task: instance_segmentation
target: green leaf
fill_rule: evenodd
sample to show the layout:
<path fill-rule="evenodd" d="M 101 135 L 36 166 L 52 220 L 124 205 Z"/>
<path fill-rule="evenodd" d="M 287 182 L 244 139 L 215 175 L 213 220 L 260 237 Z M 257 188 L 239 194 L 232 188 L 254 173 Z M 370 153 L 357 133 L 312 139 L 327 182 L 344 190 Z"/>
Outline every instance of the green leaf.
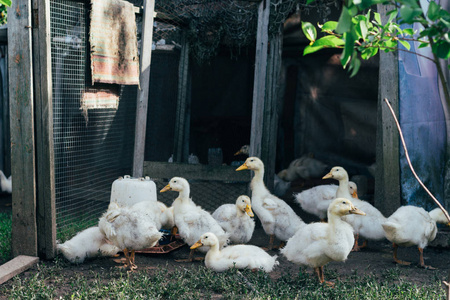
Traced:
<path fill-rule="evenodd" d="M 415 21 L 414 19 L 422 14 L 422 10 L 419 8 L 413 8 L 409 6 L 403 5 L 402 5 L 400 9 L 400 15 L 403 21 L 404 22 L 410 24 L 414 23 Z"/>
<path fill-rule="evenodd" d="M 353 71 L 352 72 L 350 76 L 350 78 L 354 77 L 358 72 L 360 68 L 361 64 L 360 60 L 355 56 L 354 56 L 351 61 L 350 68 L 348 69 Z"/>
<path fill-rule="evenodd" d="M 0 0 L 0 4 L 2 4 L 9 7 L 11 6 L 11 0 Z"/>
<path fill-rule="evenodd" d="M 419 50 L 421 48 L 429 47 L 431 45 L 428 43 L 422 43 L 418 46 Z"/>
<path fill-rule="evenodd" d="M 357 25 L 356 29 L 362 39 L 366 40 L 366 39 L 368 32 L 367 26 L 365 21 L 360 21 Z"/>
<path fill-rule="evenodd" d="M 436 54 L 439 58 L 444 59 L 448 59 L 450 56 L 450 44 L 446 42 L 440 42 L 437 47 Z"/>
<path fill-rule="evenodd" d="M 403 40 L 399 40 L 400 43 L 408 50 L 410 50 L 410 46 L 411 47 L 409 43 L 408 42 Z"/>
<path fill-rule="evenodd" d="M 402 32 L 404 35 L 413 36 L 414 34 L 414 30 L 411 28 L 406 28 L 402 30 Z"/>
<path fill-rule="evenodd" d="M 311 45 L 312 47 L 321 46 L 326 46 L 336 48 L 336 47 L 344 45 L 345 43 L 343 40 L 333 35 L 327 35 L 329 36 L 325 36 L 315 41 L 313 45 Z"/>
<path fill-rule="evenodd" d="M 316 0 L 307 0 L 306 3 L 307 4 L 309 4 L 315 1 Z"/>
<path fill-rule="evenodd" d="M 329 31 L 334 31 L 336 28 L 338 24 L 338 22 L 334 21 L 329 21 L 324 24 L 323 24 L 322 28 L 322 32 Z"/>
<path fill-rule="evenodd" d="M 320 50 L 326 47 L 320 46 L 315 46 L 309 45 L 305 47 L 303 53 L 304 56 L 308 54 L 310 54 Z"/>
<path fill-rule="evenodd" d="M 349 32 L 352 26 L 352 17 L 349 10 L 344 6 L 342 9 L 341 15 L 340 15 L 337 27 L 336 28 L 336 32 L 340 34 L 342 34 L 346 32 Z"/>
<path fill-rule="evenodd" d="M 353 29 L 348 32 L 344 33 L 343 37 L 345 41 L 345 44 L 343 52 L 341 56 L 341 63 L 344 67 L 345 68 L 349 61 L 354 51 L 354 43 L 356 39 L 356 34 Z"/>
<path fill-rule="evenodd" d="M 380 25 L 382 25 L 380 14 L 376 12 L 374 12 L 374 18 L 376 22 Z"/>
<path fill-rule="evenodd" d="M 317 33 L 316 29 L 311 23 L 307 22 L 302 22 L 302 30 L 306 37 L 312 42 L 316 41 Z"/>
<path fill-rule="evenodd" d="M 439 13 L 441 9 L 441 6 L 437 4 L 433 1 L 430 1 L 429 4 L 428 9 L 427 16 L 431 21 L 435 21 L 439 16 Z"/>
<path fill-rule="evenodd" d="M 389 18 L 387 22 L 387 23 L 391 23 L 397 16 L 398 15 L 398 11 L 397 10 L 393 10 L 388 13 L 389 14 Z"/>
<path fill-rule="evenodd" d="M 361 58 L 365 60 L 366 60 L 374 56 L 378 53 L 378 48 L 374 47 L 368 47 L 370 48 L 365 48 L 361 53 Z"/>

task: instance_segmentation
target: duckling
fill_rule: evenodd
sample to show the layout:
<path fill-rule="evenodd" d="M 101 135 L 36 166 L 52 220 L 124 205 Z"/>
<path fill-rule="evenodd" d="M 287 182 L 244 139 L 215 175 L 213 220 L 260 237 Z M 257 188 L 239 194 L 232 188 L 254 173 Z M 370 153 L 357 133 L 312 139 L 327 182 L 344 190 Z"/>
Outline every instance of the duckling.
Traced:
<path fill-rule="evenodd" d="M 327 213 L 328 223 L 312 223 L 305 226 L 298 230 L 293 237 L 289 239 L 286 245 L 280 252 L 291 262 L 301 265 L 305 265 L 314 268 L 320 282 L 332 286 L 333 283 L 324 281 L 323 266 L 332 261 L 345 261 L 352 249 L 354 242 L 353 228 L 343 220 L 343 217 L 350 214 L 364 215 L 366 214 L 354 206 L 350 200 L 343 198 L 336 198 L 329 206 Z"/>
<path fill-rule="evenodd" d="M 339 166 L 334 166 L 330 172 L 323 177 L 323 179 L 332 178 L 339 181 L 339 185 L 336 194 L 336 198 L 345 198 L 351 200 L 355 205 L 366 213 L 366 216 L 362 217 L 358 215 L 351 215 L 344 217 L 345 221 L 353 226 L 356 236 L 353 251 L 357 251 L 367 246 L 367 240 L 380 240 L 385 238 L 384 231 L 382 225 L 386 219 L 381 212 L 369 203 L 359 199 L 353 198 L 349 191 L 349 179 L 348 174 L 344 168 Z M 365 240 L 361 247 L 358 243 L 359 236 L 363 237 Z"/>
<path fill-rule="evenodd" d="M 110 203 L 108 209 L 99 220 L 99 227 L 101 231 L 112 244 L 123 250 L 125 256 L 126 262 L 124 266 L 132 271 L 137 268 L 135 261 L 135 250 L 140 250 L 152 247 L 159 241 L 163 234 L 159 230 L 161 227 L 158 214 L 153 214 L 153 208 L 159 209 L 153 201 L 142 201 L 147 203 L 139 202 L 130 207 L 121 207 L 115 202 Z"/>
<path fill-rule="evenodd" d="M 447 219 L 441 209 L 437 208 L 429 212 L 420 207 L 412 206 L 409 205 L 398 208 L 382 225 L 385 231 L 386 238 L 393 243 L 393 253 L 394 261 L 399 264 L 408 265 L 411 263 L 409 262 L 402 261 L 397 258 L 397 252 L 398 246 L 407 247 L 415 245 L 418 247 L 421 267 L 429 269 L 434 269 L 433 267 L 425 265 L 423 255 L 423 250 L 429 243 L 435 239 L 438 230 L 436 224 L 439 223 L 450 225 Z"/>
<path fill-rule="evenodd" d="M 254 270 L 261 269 L 267 272 L 271 272 L 275 266 L 279 264 L 277 260 L 276 262 L 277 256 L 271 256 L 259 247 L 252 245 L 236 245 L 228 246 L 220 250 L 219 247 L 219 242 L 215 234 L 209 232 L 202 235 L 198 241 L 193 246 L 192 244 L 191 249 L 196 249 L 207 245 L 209 249 L 205 257 L 205 266 L 217 272 L 222 272 L 233 267 L 239 269 L 249 268 Z"/>
<path fill-rule="evenodd" d="M 72 238 L 61 244 L 57 243 L 57 251 L 63 255 L 69 262 L 78 264 L 84 262 L 86 258 L 90 258 L 100 256 L 115 256 L 120 250 L 119 248 L 111 244 L 105 237 L 97 226 L 86 229 L 78 233 Z"/>
<path fill-rule="evenodd" d="M 319 185 L 303 191 L 294 195 L 295 199 L 293 200 L 300 205 L 303 210 L 320 218 L 321 221 L 324 221 L 326 217 L 329 204 L 336 198 L 336 194 L 338 186 L 336 185 L 330 184 L 328 185 Z M 349 180 L 349 191 L 353 198 L 358 198 L 357 193 L 357 187 L 355 183 Z"/>
<path fill-rule="evenodd" d="M 264 164 L 258 157 L 249 157 L 236 171 L 248 169 L 254 171 L 254 176 L 251 182 L 252 198 L 252 208 L 260 220 L 264 230 L 270 237 L 268 249 L 272 250 L 275 236 L 283 242 L 287 240 L 294 235 L 297 230 L 306 224 L 302 220 L 286 202 L 271 194 L 266 187 L 263 181 L 264 171 Z"/>
<path fill-rule="evenodd" d="M 242 195 L 237 198 L 236 204 L 224 204 L 217 208 L 212 215 L 212 216 L 226 232 L 230 234 L 230 242 L 237 244 L 245 244 L 251 239 L 255 226 L 254 215 L 251 208 L 251 201 L 249 197 L 245 195 Z"/>
<path fill-rule="evenodd" d="M 229 234 L 225 232 L 213 217 L 199 206 L 196 205 L 189 196 L 190 192 L 190 187 L 188 182 L 186 179 L 179 177 L 173 177 L 170 181 L 160 192 L 173 191 L 179 192 L 178 196 L 174 201 L 172 205 L 174 208 L 174 220 L 175 224 L 178 229 L 180 237 L 191 247 L 200 237 L 204 232 L 213 232 L 218 237 L 220 247 L 222 247 L 228 243 Z M 190 262 L 194 260 L 194 250 L 191 250 L 188 260 L 177 260 L 181 262 L 186 261 Z M 209 250 L 209 247 L 202 247 L 198 251 L 205 253 Z"/>

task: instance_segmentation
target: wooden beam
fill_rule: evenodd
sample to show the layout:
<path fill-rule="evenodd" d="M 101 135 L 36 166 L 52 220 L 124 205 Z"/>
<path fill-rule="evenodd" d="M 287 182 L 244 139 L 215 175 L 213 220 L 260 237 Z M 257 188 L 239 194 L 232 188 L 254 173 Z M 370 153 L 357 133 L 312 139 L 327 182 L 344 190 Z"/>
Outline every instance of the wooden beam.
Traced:
<path fill-rule="evenodd" d="M 176 163 L 145 161 L 144 164 L 144 175 L 153 178 L 157 178 L 170 179 L 176 176 L 181 176 L 187 179 L 192 180 L 228 181 L 243 182 L 251 182 L 250 172 L 242 171 L 236 171 L 236 167 L 226 166 L 216 166 L 196 164 L 186 164 Z"/>
<path fill-rule="evenodd" d="M 263 133 L 263 120 L 265 96 L 267 65 L 268 42 L 269 43 L 268 31 L 270 12 L 270 3 L 265 0 L 259 4 L 258 11 L 258 22 L 256 42 L 255 65 L 252 111 L 251 131 L 249 155 L 260 157 L 261 155 L 261 144 Z"/>
<path fill-rule="evenodd" d="M 39 257 L 35 257 L 20 255 L 0 266 L 0 284 L 1 284 L 28 269 L 39 262 Z"/>
<path fill-rule="evenodd" d="M 35 104 L 36 116 L 36 162 L 39 175 L 36 177 L 38 190 L 37 197 L 37 226 L 38 252 L 40 256 L 49 259 L 53 259 L 56 254 L 56 209 L 54 158 L 53 127 L 53 108 L 52 85 L 51 50 L 50 33 L 50 4 L 49 0 L 33 0 L 33 36 Z"/>
<path fill-rule="evenodd" d="M 281 67 L 282 47 L 282 35 L 278 34 L 269 40 L 269 33 L 270 1 L 262 1 L 259 6 L 258 11 L 258 23 L 256 49 L 252 115 L 250 146 L 250 155 L 259 157 L 265 163 L 265 172 L 264 181 L 269 190 L 273 190 L 275 167 L 278 121 L 278 115 L 277 106 L 279 94 L 278 91 Z"/>
<path fill-rule="evenodd" d="M 386 216 L 391 215 L 397 208 L 401 206 L 400 179 L 399 152 L 399 138 L 396 126 L 389 109 L 384 103 L 382 99 L 387 98 L 391 104 L 398 118 L 399 98 L 398 52 L 383 53 L 380 53 L 379 72 L 379 93 L 378 98 L 377 121 L 376 163 L 375 190 L 374 205 Z M 384 23 L 388 17 L 386 14 L 394 7 L 378 4 L 377 8 Z"/>
<path fill-rule="evenodd" d="M 143 166 L 145 151 L 145 145 L 146 129 L 149 93 L 150 79 L 150 73 L 151 55 L 153 32 L 153 21 L 155 0 L 144 0 L 144 9 L 142 27 L 141 56 L 140 54 L 140 84 L 137 97 L 137 106 L 135 132 L 134 158 L 133 163 L 133 177 L 141 177 L 143 173 Z"/>
<path fill-rule="evenodd" d="M 173 155 L 174 153 L 174 162 L 187 162 L 189 146 L 189 140 L 188 140 L 190 128 L 190 114 L 189 71 L 189 44 L 185 35 L 184 34 L 183 38 L 178 71 L 178 89 L 176 113 L 175 125 L 174 146 Z"/>
<path fill-rule="evenodd" d="M 32 71 L 32 43 L 31 0 L 16 0 L 8 9 L 8 56 L 10 100 L 10 116 L 12 176 L 13 185 L 12 196 L 12 250 L 13 256 L 24 255 L 37 256 L 36 196 L 35 161 L 34 115 Z"/>

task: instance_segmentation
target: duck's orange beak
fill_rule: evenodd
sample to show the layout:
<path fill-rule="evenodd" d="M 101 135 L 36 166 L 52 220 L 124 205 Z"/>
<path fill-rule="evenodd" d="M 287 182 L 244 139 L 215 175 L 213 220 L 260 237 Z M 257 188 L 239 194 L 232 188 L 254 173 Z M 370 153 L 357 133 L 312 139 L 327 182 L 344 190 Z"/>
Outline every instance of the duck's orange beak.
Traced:
<path fill-rule="evenodd" d="M 164 188 L 160 190 L 160 193 L 167 192 L 165 191 L 170 191 L 171 189 L 170 184 L 167 184 Z"/>
<path fill-rule="evenodd" d="M 364 216 L 367 214 L 357 208 L 353 206 L 352 205 L 352 209 L 348 212 L 351 214 L 363 215 Z"/>
<path fill-rule="evenodd" d="M 191 250 L 196 249 L 203 246 L 203 243 L 202 245 L 201 240 L 197 241 L 196 243 L 190 247 Z"/>
<path fill-rule="evenodd" d="M 244 170 L 248 169 L 248 165 L 247 167 L 246 163 L 243 164 L 239 167 L 235 170 L 237 171 Z"/>
<path fill-rule="evenodd" d="M 254 214 L 251 208 L 251 205 L 247 205 L 245 209 L 245 212 L 249 215 L 247 216 L 254 217 Z"/>
<path fill-rule="evenodd" d="M 322 177 L 324 178 L 321 179 L 326 179 L 334 177 L 333 176 L 331 172 L 329 173 Z"/>

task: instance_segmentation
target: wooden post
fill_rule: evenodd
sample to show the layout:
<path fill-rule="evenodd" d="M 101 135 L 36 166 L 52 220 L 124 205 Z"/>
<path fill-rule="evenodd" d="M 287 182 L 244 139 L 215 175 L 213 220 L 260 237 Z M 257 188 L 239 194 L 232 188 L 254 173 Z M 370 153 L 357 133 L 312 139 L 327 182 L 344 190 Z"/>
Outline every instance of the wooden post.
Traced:
<path fill-rule="evenodd" d="M 174 156 L 174 162 L 186 162 L 187 160 L 189 148 L 189 141 L 188 141 L 190 126 L 190 96 L 188 92 L 189 90 L 189 44 L 186 37 L 184 35 L 180 57 L 178 75 L 178 90 L 176 114 L 174 142 L 174 148 L 173 152 Z"/>
<path fill-rule="evenodd" d="M 37 256 L 36 196 L 35 161 L 34 117 L 32 67 L 32 40 L 31 35 L 32 27 L 31 0 L 15 0 L 8 9 L 8 56 L 10 100 L 10 112 L 11 120 L 10 124 L 11 138 L 12 183 L 13 187 L 12 196 L 12 252 L 14 257 L 20 255 Z"/>
<path fill-rule="evenodd" d="M 132 173 L 134 177 L 141 177 L 143 173 L 143 167 L 145 151 L 145 141 L 149 93 L 150 79 L 150 69 L 152 45 L 154 10 L 155 0 L 144 0 L 144 7 L 142 29 L 141 53 L 140 58 L 140 84 L 137 97 L 137 110 L 136 115 L 135 138 L 133 169 Z"/>
<path fill-rule="evenodd" d="M 379 72 L 379 88 L 377 118 L 376 166 L 375 187 L 375 195 L 374 204 L 385 216 L 389 216 L 401 205 L 400 184 L 399 147 L 399 138 L 395 123 L 389 110 L 383 101 L 384 97 L 388 99 L 397 115 L 399 106 L 398 59 L 398 52 L 380 53 Z M 377 8 L 381 16 L 383 23 L 387 18 L 386 13 L 393 8 L 383 5 L 378 5 Z"/>
<path fill-rule="evenodd" d="M 282 34 L 278 34 L 269 40 L 269 32 L 268 34 L 270 11 L 270 1 L 263 0 L 259 6 L 258 15 L 258 25 L 256 51 L 255 66 L 251 131 L 250 148 L 250 156 L 259 156 L 265 165 L 265 183 L 269 190 L 273 190 L 275 167 L 278 121 L 278 113 L 277 106 L 279 94 L 278 89 L 281 68 L 282 46 Z"/>
<path fill-rule="evenodd" d="M 38 175 L 36 179 L 38 188 L 37 199 L 37 226 L 38 252 L 40 256 L 49 259 L 55 258 L 56 250 L 56 232 L 55 183 L 54 160 L 53 125 L 52 71 L 51 64 L 50 18 L 50 4 L 49 0 L 33 0 L 33 28 L 34 78 L 35 94 L 36 116 L 36 153 Z"/>

